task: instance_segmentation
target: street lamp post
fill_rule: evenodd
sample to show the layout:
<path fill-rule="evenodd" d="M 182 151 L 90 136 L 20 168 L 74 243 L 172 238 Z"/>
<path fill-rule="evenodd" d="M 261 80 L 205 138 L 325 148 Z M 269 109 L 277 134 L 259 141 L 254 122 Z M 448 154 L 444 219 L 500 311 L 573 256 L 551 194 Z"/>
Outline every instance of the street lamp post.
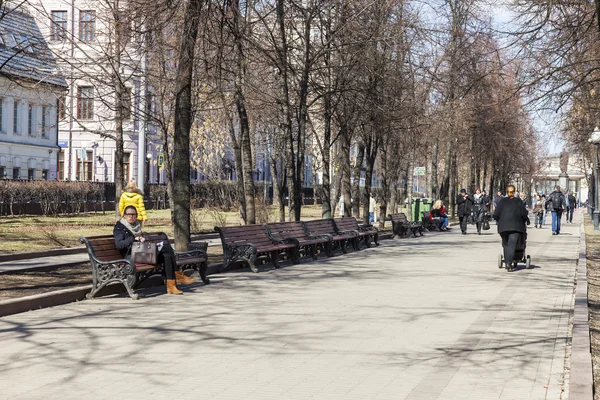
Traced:
<path fill-rule="evenodd" d="M 599 212 L 598 203 L 599 199 L 598 192 L 599 194 L 598 187 L 599 182 L 598 175 L 599 169 L 598 148 L 600 145 L 600 129 L 596 126 L 590 137 L 589 142 L 595 145 L 595 170 L 594 177 L 595 175 L 594 194 L 594 204 L 593 219 L 594 231 L 599 231 Z"/>

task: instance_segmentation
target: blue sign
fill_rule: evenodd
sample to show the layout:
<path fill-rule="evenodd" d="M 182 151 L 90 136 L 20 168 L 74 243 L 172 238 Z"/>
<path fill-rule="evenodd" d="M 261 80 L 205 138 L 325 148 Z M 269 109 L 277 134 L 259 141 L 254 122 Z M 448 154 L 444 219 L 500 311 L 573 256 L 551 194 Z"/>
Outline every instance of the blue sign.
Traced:
<path fill-rule="evenodd" d="M 68 147 L 68 141 L 59 141 L 58 144 L 59 147 L 63 148 Z"/>

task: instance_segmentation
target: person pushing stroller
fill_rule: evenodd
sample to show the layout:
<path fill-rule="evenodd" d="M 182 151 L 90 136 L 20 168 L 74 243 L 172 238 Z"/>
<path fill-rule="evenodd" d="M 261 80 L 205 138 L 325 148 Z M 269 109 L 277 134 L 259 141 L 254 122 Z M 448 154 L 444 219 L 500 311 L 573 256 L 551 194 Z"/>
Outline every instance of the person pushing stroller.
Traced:
<path fill-rule="evenodd" d="M 523 242 L 526 243 L 526 224 L 529 225 L 530 223 L 528 216 L 528 212 L 522 200 L 515 196 L 515 188 L 512 184 L 507 187 L 507 197 L 501 199 L 493 215 L 493 219 L 497 221 L 498 231 L 502 239 L 505 266 L 507 270 L 511 271 L 515 255 L 516 248 L 520 237 L 523 235 Z"/>

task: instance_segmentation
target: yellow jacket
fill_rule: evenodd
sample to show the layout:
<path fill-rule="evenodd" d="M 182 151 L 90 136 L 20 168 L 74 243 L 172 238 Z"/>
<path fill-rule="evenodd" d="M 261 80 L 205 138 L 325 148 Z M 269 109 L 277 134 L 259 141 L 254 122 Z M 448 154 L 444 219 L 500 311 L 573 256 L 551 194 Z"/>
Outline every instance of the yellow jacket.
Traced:
<path fill-rule="evenodd" d="M 121 215 L 123 215 L 124 209 L 128 206 L 132 205 L 136 208 L 138 215 L 137 219 L 140 221 L 146 221 L 147 217 L 142 193 L 138 190 L 131 192 L 126 191 L 122 193 L 119 203 L 119 210 Z"/>

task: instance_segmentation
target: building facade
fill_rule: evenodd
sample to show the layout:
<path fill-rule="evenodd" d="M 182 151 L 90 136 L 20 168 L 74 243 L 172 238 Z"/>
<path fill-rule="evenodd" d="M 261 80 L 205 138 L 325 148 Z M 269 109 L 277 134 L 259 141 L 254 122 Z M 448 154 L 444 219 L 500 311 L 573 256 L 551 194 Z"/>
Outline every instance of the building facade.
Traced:
<path fill-rule="evenodd" d="M 554 154 L 544 158 L 540 163 L 539 167 L 539 171 L 534 177 L 532 191 L 541 194 L 547 194 L 551 193 L 556 185 L 560 185 L 563 193 L 570 192 L 574 193 L 580 202 L 585 202 L 588 198 L 588 190 L 587 177 L 591 172 L 589 166 L 586 166 L 584 160 L 580 155 L 563 153 L 561 154 Z M 566 188 L 564 183 L 566 179 Z"/>
<path fill-rule="evenodd" d="M 57 66 L 33 17 L 24 9 L 16 9 L 0 8 L 0 170 L 0 179 L 55 180 L 58 175 L 58 143 L 57 116 L 58 100 L 67 91 L 67 83 L 58 71 Z"/>
<path fill-rule="evenodd" d="M 58 160 L 58 180 L 115 182 L 115 164 L 121 162 L 125 172 L 125 181 L 132 179 L 138 180 L 138 165 L 144 165 L 146 181 L 159 183 L 161 170 L 158 166 L 158 156 L 161 152 L 161 142 L 152 127 L 142 123 L 147 106 L 141 104 L 141 99 L 148 99 L 143 82 L 143 67 L 140 37 L 131 35 L 127 29 L 123 30 L 121 51 L 118 58 L 118 78 L 124 83 L 125 91 L 122 96 L 123 112 L 123 130 L 124 156 L 122 160 L 116 160 L 116 137 L 115 108 L 116 100 L 114 67 L 117 60 L 114 43 L 115 34 L 114 14 L 105 3 L 93 0 L 33 0 L 29 3 L 31 12 L 35 17 L 50 48 L 57 58 L 59 67 L 68 82 L 69 90 L 61 99 L 58 115 L 58 144 L 60 148 Z M 138 155 L 140 132 L 145 138 L 142 151 Z M 131 22 L 130 16 L 123 15 L 124 20 Z"/>

